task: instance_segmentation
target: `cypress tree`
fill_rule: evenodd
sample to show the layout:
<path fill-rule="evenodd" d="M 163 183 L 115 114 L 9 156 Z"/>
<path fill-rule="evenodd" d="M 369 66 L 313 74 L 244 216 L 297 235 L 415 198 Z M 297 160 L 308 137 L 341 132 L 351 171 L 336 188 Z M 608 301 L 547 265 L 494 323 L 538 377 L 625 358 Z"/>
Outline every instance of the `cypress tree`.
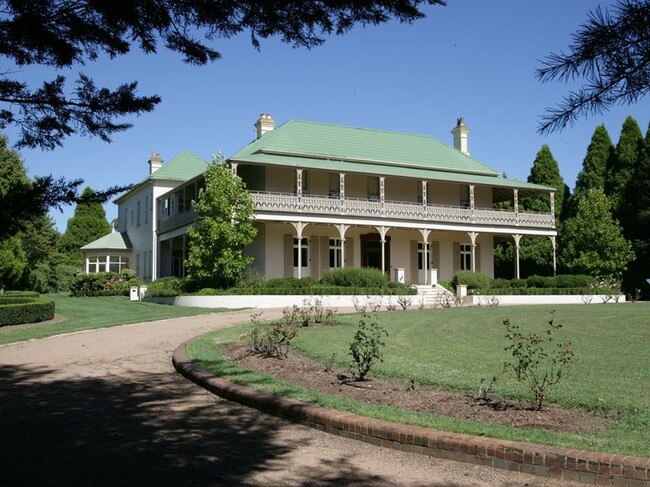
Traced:
<path fill-rule="evenodd" d="M 558 216 L 562 214 L 565 197 L 566 186 L 559 170 L 559 166 L 557 162 L 554 158 L 548 145 L 544 144 L 538 152 L 531 168 L 530 174 L 527 182 L 550 186 L 556 188 L 555 197 L 555 211 Z M 522 203 L 525 209 L 536 211 L 550 211 L 550 205 L 549 198 L 545 195 L 522 199 Z"/>
<path fill-rule="evenodd" d="M 621 224 L 625 236 L 629 238 L 633 223 L 631 216 L 633 203 L 630 198 L 632 189 L 631 185 L 635 171 L 640 159 L 644 142 L 642 133 L 637 122 L 632 117 L 628 116 L 623 124 L 621 132 L 615 151 L 615 156 L 610 158 L 605 181 L 605 192 L 612 204 L 612 214 Z"/>
<path fill-rule="evenodd" d="M 66 231 L 61 237 L 59 241 L 59 250 L 68 256 L 70 265 L 81 265 L 82 259 L 79 248 L 109 233 L 111 228 L 106 218 L 105 212 L 100 202 L 95 199 L 93 190 L 87 186 L 82 193 L 81 200 L 76 207 L 73 217 L 68 220 Z"/>
<path fill-rule="evenodd" d="M 604 125 L 597 126 L 593 134 L 584 159 L 582 169 L 577 177 L 574 195 L 576 197 L 590 189 L 599 189 L 604 190 L 605 184 L 605 178 L 609 161 L 614 155 L 614 147 L 610 137 Z"/>

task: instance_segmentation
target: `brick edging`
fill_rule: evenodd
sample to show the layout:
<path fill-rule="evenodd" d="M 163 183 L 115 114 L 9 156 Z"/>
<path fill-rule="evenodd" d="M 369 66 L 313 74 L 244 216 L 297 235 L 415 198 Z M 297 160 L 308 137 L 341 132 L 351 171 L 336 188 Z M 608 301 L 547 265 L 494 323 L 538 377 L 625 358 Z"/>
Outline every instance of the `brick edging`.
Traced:
<path fill-rule="evenodd" d="M 650 458 L 619 455 L 548 446 L 439 431 L 421 427 L 405 425 L 359 416 L 352 413 L 330 409 L 268 394 L 224 380 L 202 369 L 193 363 L 186 354 L 187 341 L 175 349 L 172 361 L 176 370 L 185 377 L 218 396 L 294 422 L 300 423 L 323 431 L 385 447 L 447 459 L 483 465 L 557 479 L 577 481 L 593 485 L 621 487 L 650 487 Z"/>

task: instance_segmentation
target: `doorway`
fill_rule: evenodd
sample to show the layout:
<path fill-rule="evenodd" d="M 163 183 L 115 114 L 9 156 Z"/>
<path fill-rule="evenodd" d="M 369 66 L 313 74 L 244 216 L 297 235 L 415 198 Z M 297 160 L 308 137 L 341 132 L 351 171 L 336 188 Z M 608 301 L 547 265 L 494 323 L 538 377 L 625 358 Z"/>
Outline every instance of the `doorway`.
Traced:
<path fill-rule="evenodd" d="M 368 233 L 370 234 L 360 235 L 361 259 L 361 266 L 364 267 L 373 268 L 381 270 L 381 246 L 380 235 L 376 233 Z M 390 267 L 390 237 L 386 237 L 385 250 L 385 271 L 389 273 Z"/>

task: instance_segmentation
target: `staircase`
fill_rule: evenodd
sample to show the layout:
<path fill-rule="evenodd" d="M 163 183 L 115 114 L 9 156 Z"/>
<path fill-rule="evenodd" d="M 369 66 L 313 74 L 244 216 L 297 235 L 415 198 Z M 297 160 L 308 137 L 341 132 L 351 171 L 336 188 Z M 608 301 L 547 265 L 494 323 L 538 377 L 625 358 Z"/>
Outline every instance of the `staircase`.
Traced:
<path fill-rule="evenodd" d="M 423 303 L 425 307 L 444 307 L 444 304 L 453 305 L 454 301 L 454 294 L 445 288 L 437 284 L 435 285 L 418 285 L 414 286 L 417 290 L 418 293 L 417 304 Z"/>

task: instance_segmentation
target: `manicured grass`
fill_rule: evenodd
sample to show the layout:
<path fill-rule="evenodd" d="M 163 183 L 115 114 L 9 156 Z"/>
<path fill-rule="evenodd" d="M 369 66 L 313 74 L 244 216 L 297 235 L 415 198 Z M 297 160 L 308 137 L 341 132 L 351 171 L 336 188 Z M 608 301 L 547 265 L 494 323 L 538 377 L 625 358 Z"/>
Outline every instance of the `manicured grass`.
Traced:
<path fill-rule="evenodd" d="M 53 322 L 44 322 L 25 325 L 6 326 L 0 328 L 0 344 L 14 342 L 72 332 L 162 319 L 196 315 L 222 311 L 222 309 L 198 308 L 164 305 L 145 302 L 131 302 L 125 297 L 114 296 L 110 297 L 72 297 L 62 294 L 46 295 L 55 301 L 56 315 Z"/>
<path fill-rule="evenodd" d="M 568 407 L 579 407 L 602 412 L 613 419 L 608 430 L 573 434 L 510 428 L 403 411 L 387 407 L 360 403 L 311 391 L 235 367 L 218 355 L 218 345 L 237 340 L 243 328 L 224 330 L 201 337 L 189 347 L 188 354 L 204 367 L 233 381 L 291 397 L 368 416 L 451 431 L 592 450 L 644 456 L 650 456 L 650 394 L 647 389 L 650 382 L 650 305 L 638 303 L 625 305 L 573 305 L 555 306 L 555 320 L 564 326 L 557 333 L 557 339 L 573 341 L 577 361 L 570 372 L 550 395 L 550 400 Z M 523 329 L 542 331 L 550 317 L 548 305 L 513 307 L 440 309 L 379 314 L 381 322 L 388 332 L 385 362 L 376 367 L 376 374 L 406 379 L 415 378 L 421 383 L 438 385 L 445 388 L 476 392 L 481 379 L 495 374 L 506 357 L 503 318 L 521 324 Z M 301 329 L 294 346 L 304 354 L 323 361 L 329 360 L 335 354 L 340 365 L 350 364 L 347 351 L 355 328 L 355 316 L 343 317 L 341 326 Z M 525 390 L 510 378 L 497 385 L 495 393 L 502 396 L 531 400 Z"/>

